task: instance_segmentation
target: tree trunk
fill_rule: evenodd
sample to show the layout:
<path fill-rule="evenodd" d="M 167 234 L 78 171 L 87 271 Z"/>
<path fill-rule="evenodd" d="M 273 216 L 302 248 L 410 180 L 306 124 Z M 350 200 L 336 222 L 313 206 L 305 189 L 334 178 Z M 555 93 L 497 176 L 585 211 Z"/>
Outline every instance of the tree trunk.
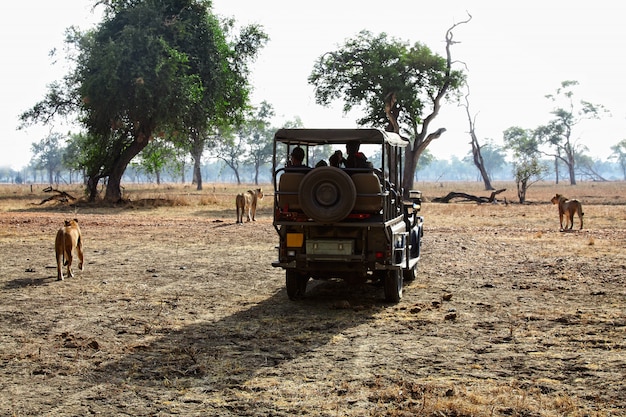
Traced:
<path fill-rule="evenodd" d="M 201 191 L 203 188 L 202 176 L 201 171 L 201 161 L 205 143 L 201 136 L 194 130 L 191 134 L 192 136 L 192 144 L 191 155 L 194 162 L 193 171 L 193 181 L 197 186 L 197 191 Z"/>
<path fill-rule="evenodd" d="M 117 203 L 122 199 L 121 184 L 121 180 L 127 166 L 133 158 L 143 150 L 147 145 L 149 141 L 150 135 L 140 133 L 131 144 L 130 146 L 123 151 L 118 159 L 113 166 L 109 175 L 105 195 L 105 201 Z"/>
<path fill-rule="evenodd" d="M 87 181 L 86 182 L 87 189 L 88 195 L 88 201 L 93 203 L 96 199 L 98 195 L 98 186 L 100 178 L 101 177 L 97 175 L 95 176 L 86 176 Z"/>
<path fill-rule="evenodd" d="M 403 172 L 403 177 L 404 197 L 407 198 L 409 191 L 414 187 L 414 178 L 417 165 L 419 158 L 423 152 L 432 141 L 440 137 L 446 130 L 445 128 L 441 128 L 436 131 L 427 135 L 425 139 L 418 139 L 424 136 L 423 133 L 417 136 L 416 143 L 406 148 L 405 155 L 405 162 Z M 424 121 L 422 128 L 424 132 L 428 127 L 430 119 Z M 430 115 L 433 117 L 438 113 L 434 113 Z"/>
<path fill-rule="evenodd" d="M 555 163 L 555 169 L 556 183 L 558 186 L 559 182 L 559 166 L 558 159 L 555 155 L 555 160 L 554 165 Z"/>
<path fill-rule="evenodd" d="M 193 176 L 195 179 L 197 188 L 197 191 L 201 191 L 203 188 L 203 184 L 201 172 L 201 167 L 200 163 L 196 160 L 194 158 L 194 163 L 193 172 L 194 172 Z"/>
<path fill-rule="evenodd" d="M 568 162 L 568 167 L 570 179 L 570 185 L 576 185 L 575 172 L 575 168 L 574 163 L 572 160 L 569 164 Z"/>
<path fill-rule="evenodd" d="M 417 149 L 414 150 L 407 146 L 405 153 L 405 162 L 403 175 L 404 197 L 406 198 L 408 197 L 408 193 L 414 186 L 414 174 L 416 170 L 418 161 L 422 151 L 417 152 Z"/>
<path fill-rule="evenodd" d="M 517 183 L 517 191 L 518 197 L 520 204 L 526 203 L 525 202 L 527 187 L 527 180 L 523 179 L 525 180 L 518 180 Z"/>
<path fill-rule="evenodd" d="M 471 117 L 469 109 L 469 86 L 468 89 L 468 93 L 465 97 L 466 102 L 465 107 L 469 123 L 471 142 L 472 151 L 473 159 L 475 165 L 478 169 L 483 180 L 485 188 L 485 190 L 492 190 L 494 189 L 490 182 L 489 176 L 486 170 L 484 165 L 484 161 L 480 150 L 480 146 L 477 137 L 475 133 L 475 120 Z"/>
<path fill-rule="evenodd" d="M 480 152 L 480 147 L 477 141 L 472 143 L 472 150 L 474 162 L 478 169 L 482 177 L 484 184 L 485 190 L 494 190 L 494 187 L 491 185 L 489 177 L 484 165 L 484 161 Z"/>

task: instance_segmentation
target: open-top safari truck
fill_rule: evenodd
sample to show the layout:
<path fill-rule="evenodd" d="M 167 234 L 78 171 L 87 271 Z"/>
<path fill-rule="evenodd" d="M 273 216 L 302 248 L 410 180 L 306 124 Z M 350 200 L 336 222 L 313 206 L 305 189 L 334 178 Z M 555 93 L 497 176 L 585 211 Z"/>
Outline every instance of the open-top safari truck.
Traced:
<path fill-rule="evenodd" d="M 409 143 L 397 134 L 376 129 L 280 129 L 275 133 L 273 160 L 274 204 L 274 226 L 279 235 L 278 258 L 272 265 L 286 271 L 286 288 L 289 299 L 295 300 L 304 296 L 309 279 L 343 279 L 349 282 L 379 282 L 383 284 L 385 299 L 390 302 L 397 302 L 402 298 L 403 280 L 411 281 L 416 278 L 424 220 L 420 214 L 421 192 L 410 190 L 408 200 L 404 199 L 401 177 L 404 149 Z M 325 163 L 329 156 L 339 150 L 345 154 L 348 143 L 360 145 L 361 159 L 365 153 L 370 163 L 356 167 L 345 162 L 338 167 Z M 291 166 L 286 162 L 296 147 L 304 150 L 306 166 Z"/>

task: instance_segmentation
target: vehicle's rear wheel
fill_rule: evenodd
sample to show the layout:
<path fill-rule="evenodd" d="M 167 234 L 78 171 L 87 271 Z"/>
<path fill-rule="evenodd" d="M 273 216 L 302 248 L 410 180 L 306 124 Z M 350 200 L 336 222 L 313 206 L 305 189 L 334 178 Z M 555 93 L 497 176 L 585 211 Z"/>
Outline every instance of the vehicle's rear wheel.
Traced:
<path fill-rule="evenodd" d="M 416 265 L 409 269 L 403 271 L 403 275 L 404 281 L 409 282 L 410 282 L 414 281 L 417 277 L 417 263 Z"/>
<path fill-rule="evenodd" d="M 304 177 L 301 182 L 299 188 L 299 201 L 303 211 L 309 217 L 316 221 L 324 223 L 331 223 L 340 221 L 347 217 L 352 210 L 356 200 L 356 188 L 349 175 L 340 169 L 335 167 L 318 167 L 313 170 Z"/>
<path fill-rule="evenodd" d="M 384 282 L 384 288 L 385 300 L 389 302 L 395 303 L 399 302 L 402 297 L 403 289 L 403 278 L 402 273 L 400 269 L 394 269 L 388 271 L 385 277 Z"/>
<path fill-rule="evenodd" d="M 420 256 L 421 244 L 421 238 L 422 232 L 420 227 L 419 229 L 415 229 L 411 231 L 410 240 L 410 250 L 409 252 L 412 259 Z"/>
<path fill-rule="evenodd" d="M 290 300 L 297 300 L 303 298 L 306 292 L 306 288 L 309 277 L 291 269 L 286 269 L 286 288 L 287 294 Z"/>

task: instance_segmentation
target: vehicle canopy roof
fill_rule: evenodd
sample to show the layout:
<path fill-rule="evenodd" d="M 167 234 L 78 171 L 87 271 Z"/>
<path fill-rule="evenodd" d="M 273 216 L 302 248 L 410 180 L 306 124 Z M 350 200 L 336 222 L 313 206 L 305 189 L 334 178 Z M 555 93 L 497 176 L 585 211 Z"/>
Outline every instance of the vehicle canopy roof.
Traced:
<path fill-rule="evenodd" d="M 362 144 L 379 144 L 386 143 L 392 146 L 405 147 L 410 143 L 405 139 L 395 133 L 373 128 L 357 129 L 345 129 L 341 128 L 333 129 L 302 129 L 281 129 L 276 132 L 274 137 L 274 141 L 292 145 L 310 145 L 343 144 L 354 140 L 358 141 Z"/>

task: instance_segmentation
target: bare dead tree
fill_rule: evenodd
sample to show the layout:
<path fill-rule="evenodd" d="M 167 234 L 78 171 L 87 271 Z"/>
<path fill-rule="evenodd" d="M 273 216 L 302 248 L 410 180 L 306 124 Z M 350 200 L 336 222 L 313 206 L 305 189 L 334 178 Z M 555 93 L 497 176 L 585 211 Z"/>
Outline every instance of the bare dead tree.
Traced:
<path fill-rule="evenodd" d="M 494 188 L 491 184 L 489 176 L 485 167 L 483 158 L 481 152 L 481 148 L 475 132 L 475 128 L 476 114 L 473 118 L 470 113 L 469 98 L 470 93 L 468 85 L 468 91 L 465 97 L 465 102 L 464 106 L 466 110 L 469 124 L 469 132 L 471 139 L 470 143 L 472 148 L 473 162 L 478 169 L 484 182 L 485 190 L 493 190 Z"/>
<path fill-rule="evenodd" d="M 440 128 L 434 132 L 428 133 L 430 125 L 438 114 L 441 107 L 441 102 L 448 92 L 451 84 L 451 76 L 453 60 L 452 59 L 451 47 L 458 42 L 454 40 L 453 31 L 460 25 L 466 24 L 471 21 L 472 17 L 468 12 L 468 18 L 460 22 L 453 24 L 446 32 L 446 61 L 445 80 L 439 89 L 431 94 L 432 103 L 433 107 L 431 113 L 423 119 L 421 131 L 417 132 L 412 146 L 406 148 L 406 156 L 403 174 L 406 195 L 413 186 L 414 182 L 414 176 L 418 160 L 422 153 L 432 141 L 439 138 L 446 130 L 445 128 Z"/>

